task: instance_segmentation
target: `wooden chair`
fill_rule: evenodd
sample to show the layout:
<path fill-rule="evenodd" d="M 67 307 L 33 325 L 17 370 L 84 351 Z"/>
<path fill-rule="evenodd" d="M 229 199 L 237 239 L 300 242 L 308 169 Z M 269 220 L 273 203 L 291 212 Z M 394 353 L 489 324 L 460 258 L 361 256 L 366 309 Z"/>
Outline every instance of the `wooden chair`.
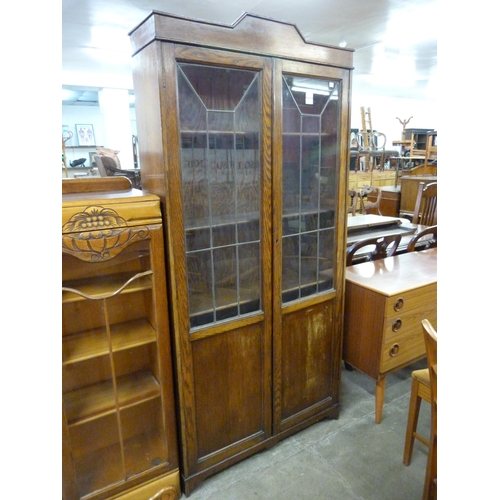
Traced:
<path fill-rule="evenodd" d="M 348 191 L 348 196 L 350 199 L 350 204 L 347 210 L 352 216 L 355 216 L 356 214 L 358 202 L 358 191 L 352 189 Z"/>
<path fill-rule="evenodd" d="M 427 447 L 429 447 L 429 440 L 417 432 L 418 419 L 422 400 L 431 403 L 429 372 L 429 368 L 417 370 L 412 371 L 412 383 L 405 440 L 404 452 L 403 457 L 403 462 L 406 466 L 410 465 L 415 439 L 419 440 Z"/>
<path fill-rule="evenodd" d="M 120 176 L 126 177 L 131 181 L 133 188 L 141 189 L 141 179 L 139 170 L 129 170 L 118 168 L 116 163 L 114 159 L 110 157 L 101 155 L 94 155 L 94 160 L 99 172 L 101 177 Z"/>
<path fill-rule="evenodd" d="M 427 134 L 426 152 L 425 156 L 424 167 L 428 167 L 428 166 L 437 164 L 437 131 L 432 131 Z"/>
<path fill-rule="evenodd" d="M 346 258 L 346 264 L 347 266 L 389 257 L 395 254 L 401 239 L 401 235 L 399 234 L 382 237 L 370 238 L 356 242 L 348 248 Z M 355 254 L 364 247 L 375 247 L 374 249 L 366 252 L 357 257 Z"/>
<path fill-rule="evenodd" d="M 435 226 L 430 226 L 415 234 L 410 240 L 407 247 L 407 252 L 412 252 L 418 250 L 422 250 L 437 247 L 437 225 L 433 225 Z"/>
<path fill-rule="evenodd" d="M 437 225 L 437 182 L 430 183 L 426 186 L 424 182 L 420 182 L 417 195 L 412 222 L 414 224 L 419 224 L 427 226 Z"/>
<path fill-rule="evenodd" d="M 380 188 L 372 186 L 364 186 L 359 193 L 361 212 L 362 214 L 366 214 L 368 210 L 372 210 L 372 214 L 374 210 L 378 215 L 383 215 L 380 211 L 380 203 L 382 195 L 382 191 Z M 363 201 L 367 196 L 373 193 L 377 194 L 377 198 L 375 202 L 369 201 Z"/>
<path fill-rule="evenodd" d="M 437 499 L 437 333 L 430 322 L 426 318 L 422 322 L 426 349 L 429 373 L 431 404 L 431 433 L 429 443 L 429 451 L 427 459 L 426 473 L 423 494 L 423 500 Z"/>

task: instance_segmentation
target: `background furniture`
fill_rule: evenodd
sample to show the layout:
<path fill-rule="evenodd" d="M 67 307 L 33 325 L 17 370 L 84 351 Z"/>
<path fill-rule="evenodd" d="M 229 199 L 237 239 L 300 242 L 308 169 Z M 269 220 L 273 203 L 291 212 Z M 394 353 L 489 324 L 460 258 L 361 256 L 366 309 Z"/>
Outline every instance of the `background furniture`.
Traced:
<path fill-rule="evenodd" d="M 412 237 L 408 243 L 407 247 L 407 251 L 410 252 L 417 250 L 422 250 L 437 247 L 437 225 L 433 225 L 435 226 L 430 226 L 418 232 Z"/>
<path fill-rule="evenodd" d="M 432 131 L 427 134 L 427 141 L 425 154 L 424 167 L 437 166 L 437 131 Z"/>
<path fill-rule="evenodd" d="M 366 208 L 366 214 L 379 213 L 380 215 L 397 217 L 399 216 L 400 204 L 401 190 L 400 186 L 395 187 L 393 186 L 380 186 L 380 198 L 378 202 L 378 209 Z M 367 201 L 371 203 L 376 203 L 378 199 L 378 193 L 375 192 L 367 194 Z"/>
<path fill-rule="evenodd" d="M 398 247 L 397 253 L 406 253 L 408 243 L 415 234 L 425 228 L 417 224 L 413 224 L 406 219 L 370 214 L 362 215 L 359 214 L 355 217 L 347 217 L 347 237 L 346 244 L 348 248 L 355 243 L 366 239 L 383 237 L 391 235 L 401 235 L 401 241 Z"/>
<path fill-rule="evenodd" d="M 126 177 L 132 182 L 132 187 L 137 189 L 141 189 L 141 179 L 140 170 L 133 169 L 133 170 L 122 169 L 118 167 L 114 159 L 108 156 L 96 154 L 94 158 L 95 163 L 101 176 L 101 177 L 122 176 Z"/>
<path fill-rule="evenodd" d="M 429 453 L 427 459 L 427 463 L 423 497 L 424 500 L 433 500 L 437 498 L 437 333 L 431 322 L 427 318 L 422 321 L 422 327 L 424 335 L 429 371 L 431 403 L 431 434 L 429 444 Z"/>
<path fill-rule="evenodd" d="M 426 318 L 437 323 L 437 249 L 431 249 L 426 251 L 407 253 L 383 259 L 347 267 L 346 276 L 343 358 L 346 364 L 359 370 L 372 378 L 376 381 L 375 409 L 375 423 L 381 423 L 385 386 L 385 379 L 388 374 L 416 361 L 425 356 L 424 340 L 421 334 L 421 319 Z"/>
<path fill-rule="evenodd" d="M 356 216 L 356 215 L 358 208 L 358 192 L 355 190 L 350 189 L 349 191 L 348 189 L 348 205 L 347 212 L 352 216 Z"/>
<path fill-rule="evenodd" d="M 355 243 L 348 248 L 346 256 L 346 265 L 349 266 L 363 262 L 367 262 L 383 258 L 389 257 L 395 254 L 401 239 L 401 234 L 396 234 L 383 237 L 365 239 Z M 365 249 L 365 252 L 361 253 L 361 249 Z"/>
<path fill-rule="evenodd" d="M 323 418 L 339 415 L 340 355 L 344 272 L 349 118 L 349 93 L 353 54 L 349 51 L 306 43 L 294 26 L 245 13 L 234 26 L 217 25 L 154 12 L 131 33 L 136 110 L 143 188 L 161 196 L 164 216 L 173 332 L 175 337 L 183 479 L 186 496 L 205 478 Z"/>
<path fill-rule="evenodd" d="M 349 171 L 349 176 L 348 180 L 349 189 L 356 189 L 358 192 L 366 185 L 378 187 L 389 186 L 394 186 L 396 173 L 395 170 L 376 170 L 372 171 Z"/>
<path fill-rule="evenodd" d="M 159 197 L 132 189 L 128 178 L 63 179 L 62 203 L 62 356 L 63 500 L 115 498 L 149 498 L 163 490 L 165 497 L 174 500 L 181 495 L 177 450 L 172 361 L 169 336 L 163 245 L 163 235 Z"/>
<path fill-rule="evenodd" d="M 355 153 L 351 150 L 350 156 L 353 160 L 354 171 L 356 172 L 360 170 L 362 165 L 360 160 L 364 158 L 364 171 L 384 170 L 387 162 L 399 155 L 398 151 L 394 150 L 384 150 L 386 149 L 370 150 L 361 149 Z"/>
<path fill-rule="evenodd" d="M 422 182 L 426 185 L 432 183 L 437 182 L 437 176 L 431 175 L 422 176 L 420 175 L 406 175 L 401 178 L 401 198 L 399 216 L 401 217 L 405 217 L 411 220 L 413 217 L 420 182 Z"/>
<path fill-rule="evenodd" d="M 399 186 L 394 189 L 395 177 L 396 173 L 395 170 L 375 170 L 371 171 L 349 171 L 348 182 L 348 189 L 357 191 L 358 193 L 366 186 L 370 186 L 383 189 L 382 196 L 380 201 L 381 207 L 381 213 L 384 215 L 399 216 L 399 194 L 386 194 L 385 189 L 400 190 Z M 367 200 L 371 202 L 376 201 L 376 197 L 372 194 L 368 194 Z M 358 197 L 358 206 L 357 204 L 358 213 L 360 213 L 361 207 Z M 391 211 L 385 208 L 387 204 L 391 205 Z M 377 213 L 370 209 L 366 213 Z M 395 202 L 386 200 L 391 199 L 396 198 Z M 397 208 L 394 208 L 394 203 L 397 203 Z"/>
<path fill-rule="evenodd" d="M 429 132 L 433 132 L 434 129 L 416 128 L 405 128 L 403 135 L 403 141 L 408 141 L 404 143 L 405 149 L 409 157 L 421 157 L 420 159 L 424 160 L 426 152 L 427 145 L 427 141 Z"/>
<path fill-rule="evenodd" d="M 63 171 L 62 174 L 63 178 L 73 178 L 74 174 L 79 175 L 83 173 L 87 174 L 92 170 L 93 166 L 92 167 L 93 157 L 96 153 L 96 149 L 100 146 L 77 146 L 71 144 L 73 136 L 73 132 L 69 130 L 63 130 L 63 135 L 62 152 L 63 158 L 62 167 Z M 80 166 L 78 167 L 71 167 L 69 163 L 83 156 L 87 156 L 89 166 L 85 167 Z"/>
<path fill-rule="evenodd" d="M 437 183 L 430 183 L 426 185 L 423 181 L 419 185 L 413 214 L 412 223 L 417 224 L 421 224 L 427 226 L 437 225 Z"/>
<path fill-rule="evenodd" d="M 437 131 L 430 129 L 409 129 L 403 129 L 402 140 L 397 141 L 393 141 L 393 145 L 402 146 L 401 155 L 395 159 L 396 173 L 394 186 L 397 186 L 402 175 L 437 175 Z"/>
<path fill-rule="evenodd" d="M 358 145 L 357 152 L 357 156 L 353 163 L 354 171 L 360 170 L 360 159 L 364 158 L 364 170 L 368 171 L 372 171 L 376 169 L 380 170 L 384 170 L 387 159 L 399 155 L 398 151 L 389 151 L 385 149 L 386 141 L 386 137 L 384 133 L 374 130 L 372 126 L 371 113 L 371 108 L 360 107 L 361 115 L 362 130 L 358 131 L 354 145 Z M 354 149 L 355 148 L 351 148 L 351 156 Z M 353 131 L 355 129 L 351 129 L 351 138 Z M 353 145 L 352 139 L 351 144 Z"/>
<path fill-rule="evenodd" d="M 380 211 L 380 204 L 381 200 L 382 192 L 379 187 L 369 186 L 364 186 L 361 190 L 359 194 L 361 209 L 361 214 L 374 213 L 379 215 L 383 215 Z M 363 201 L 365 197 L 366 198 L 370 195 L 372 195 L 372 200 Z"/>

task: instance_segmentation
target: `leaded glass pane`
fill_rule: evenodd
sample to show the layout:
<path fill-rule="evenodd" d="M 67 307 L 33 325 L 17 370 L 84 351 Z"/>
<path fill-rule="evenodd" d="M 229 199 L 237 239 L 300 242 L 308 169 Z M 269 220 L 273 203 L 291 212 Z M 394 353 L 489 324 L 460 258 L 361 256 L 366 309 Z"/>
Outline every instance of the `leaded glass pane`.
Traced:
<path fill-rule="evenodd" d="M 283 81 L 283 193 L 282 300 L 286 303 L 333 288 L 334 254 L 335 197 L 338 165 L 338 149 L 337 134 L 339 115 L 338 97 L 339 83 L 334 81 L 285 75 Z"/>
<path fill-rule="evenodd" d="M 192 328 L 198 327 L 261 310 L 261 289 L 260 200 L 261 114 L 260 77 L 259 72 L 183 63 L 178 65 L 178 82 L 183 204 L 188 272 L 189 308 Z"/>

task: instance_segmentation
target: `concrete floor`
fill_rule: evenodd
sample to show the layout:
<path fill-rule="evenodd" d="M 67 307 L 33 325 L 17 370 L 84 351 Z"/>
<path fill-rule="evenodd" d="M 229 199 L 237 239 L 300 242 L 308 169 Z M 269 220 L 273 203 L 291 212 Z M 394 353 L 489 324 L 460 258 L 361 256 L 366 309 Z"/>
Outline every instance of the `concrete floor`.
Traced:
<path fill-rule="evenodd" d="M 420 500 L 422 496 L 427 454 L 427 448 L 416 440 L 411 465 L 407 467 L 402 462 L 412 371 L 426 366 L 426 361 L 422 360 L 396 373 L 389 375 L 386 381 L 385 403 L 382 422 L 378 425 L 374 423 L 374 400 L 375 384 L 373 380 L 355 370 L 351 371 L 342 370 L 341 396 L 341 410 L 339 419 L 322 421 L 281 442 L 271 449 L 259 453 L 207 479 L 190 494 L 189 500 L 281 500 L 313 498 L 319 500 Z M 418 430 L 425 435 L 429 434 L 430 406 L 422 401 Z"/>

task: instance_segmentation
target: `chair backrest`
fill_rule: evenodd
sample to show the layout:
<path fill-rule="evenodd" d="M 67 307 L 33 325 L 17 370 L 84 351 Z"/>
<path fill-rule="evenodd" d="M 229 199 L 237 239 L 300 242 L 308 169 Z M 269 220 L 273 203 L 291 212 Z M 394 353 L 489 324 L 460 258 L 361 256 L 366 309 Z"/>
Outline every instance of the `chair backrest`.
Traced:
<path fill-rule="evenodd" d="M 382 215 L 380 211 L 380 202 L 382 195 L 382 191 L 380 188 L 372 186 L 364 186 L 359 193 L 361 212 L 362 214 L 366 214 L 368 210 L 375 210 L 378 215 Z M 369 201 L 364 201 L 364 198 L 373 193 L 375 193 L 377 197 L 375 202 Z"/>
<path fill-rule="evenodd" d="M 114 159 L 108 156 L 94 155 L 94 160 L 97 167 L 101 176 L 102 177 L 121 176 L 125 176 L 131 181 L 134 188 L 141 189 L 140 171 L 135 169 L 133 170 L 129 170 L 118 168 Z"/>
<path fill-rule="evenodd" d="M 433 131 L 434 132 L 428 132 L 427 137 L 426 152 L 424 165 L 426 166 L 431 163 L 437 162 L 437 146 L 436 142 L 437 136 L 437 132 Z"/>
<path fill-rule="evenodd" d="M 112 176 L 117 173 L 119 174 L 125 171 L 121 170 L 123 169 L 118 168 L 116 161 L 112 158 L 108 156 L 98 155 L 94 155 L 95 160 L 97 165 L 99 160 L 103 165 L 107 176 Z"/>
<path fill-rule="evenodd" d="M 437 247 L 437 225 L 433 225 L 426 228 L 415 234 L 410 240 L 407 247 L 407 252 L 412 252 L 416 250 L 424 250 Z"/>
<path fill-rule="evenodd" d="M 415 205 L 412 223 L 428 226 L 437 225 L 437 182 L 426 184 L 420 181 Z"/>
<path fill-rule="evenodd" d="M 103 157 L 99 155 L 94 155 L 94 161 L 97 168 L 101 177 L 107 177 L 107 172 L 105 168 L 104 164 L 102 160 Z"/>
<path fill-rule="evenodd" d="M 118 155 L 121 151 L 113 149 L 99 146 L 96 146 L 96 152 L 101 156 L 105 157 L 109 157 L 113 160 L 116 165 L 117 168 L 121 168 L 121 164 L 120 159 Z"/>
<path fill-rule="evenodd" d="M 401 240 L 401 234 L 396 234 L 394 235 L 389 235 L 384 237 L 372 238 L 361 240 L 353 244 L 348 248 L 346 256 L 346 264 L 347 266 L 380 259 L 394 255 Z M 370 247 L 366 252 L 356 257 L 357 252 L 364 247 Z M 370 248 L 374 246 L 374 250 Z"/>
<path fill-rule="evenodd" d="M 358 191 L 352 189 L 348 191 L 348 199 L 349 205 L 347 209 L 347 212 L 354 216 L 356 215 L 357 206 L 358 202 Z"/>

